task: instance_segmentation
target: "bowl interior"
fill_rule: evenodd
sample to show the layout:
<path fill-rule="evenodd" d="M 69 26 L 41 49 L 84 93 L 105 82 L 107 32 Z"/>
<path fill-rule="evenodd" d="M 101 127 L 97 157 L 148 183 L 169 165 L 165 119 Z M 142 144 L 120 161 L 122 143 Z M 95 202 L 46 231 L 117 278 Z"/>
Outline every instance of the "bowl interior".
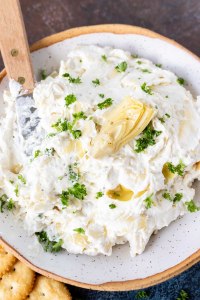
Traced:
<path fill-rule="evenodd" d="M 164 271 L 176 265 L 186 259 L 200 248 L 200 243 L 198 239 L 193 236 L 200 237 L 200 213 L 189 214 L 173 223 L 168 227 L 163 229 L 156 235 L 152 237 L 144 253 L 134 258 L 129 257 L 129 245 L 118 246 L 114 247 L 113 255 L 109 257 L 101 255 L 95 257 L 91 257 L 84 255 L 75 255 L 65 252 L 55 255 L 46 253 L 41 250 L 35 250 L 33 238 L 28 236 L 21 223 L 13 219 L 12 214 L 0 214 L 0 237 L 10 245 L 35 266 L 60 276 L 64 278 L 88 284 L 101 284 L 106 282 L 134 280 L 148 277 Z M 83 35 L 66 40 L 36 51 L 32 53 L 32 59 L 36 76 L 39 80 L 39 73 L 41 69 L 45 69 L 50 72 L 59 67 L 59 63 L 61 59 L 65 59 L 68 51 L 73 49 L 77 44 L 97 44 L 103 46 L 110 46 L 127 50 L 130 52 L 149 59 L 156 63 L 161 63 L 163 67 L 172 71 L 178 75 L 186 79 L 189 88 L 195 96 L 200 93 L 200 62 L 187 52 L 163 40 L 136 34 L 126 34 L 97 33 Z M 0 86 L 0 98 L 1 100 L 3 91 L 8 85 L 7 78 L 4 78 Z M 197 182 L 196 187 L 197 192 L 196 197 L 200 197 L 200 186 Z"/>

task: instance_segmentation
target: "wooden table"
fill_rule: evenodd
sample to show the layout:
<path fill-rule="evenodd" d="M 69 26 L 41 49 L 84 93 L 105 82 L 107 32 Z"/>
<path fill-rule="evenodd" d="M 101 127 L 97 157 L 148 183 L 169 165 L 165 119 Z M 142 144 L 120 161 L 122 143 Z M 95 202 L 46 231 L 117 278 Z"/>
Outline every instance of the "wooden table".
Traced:
<path fill-rule="evenodd" d="M 149 28 L 173 39 L 182 44 L 200 56 L 200 0 L 97 0 L 20 0 L 22 7 L 26 27 L 30 44 L 43 37 L 72 27 L 105 23 L 120 23 L 136 25 Z M 0 69 L 2 69 L 3 64 L 0 58 Z"/>

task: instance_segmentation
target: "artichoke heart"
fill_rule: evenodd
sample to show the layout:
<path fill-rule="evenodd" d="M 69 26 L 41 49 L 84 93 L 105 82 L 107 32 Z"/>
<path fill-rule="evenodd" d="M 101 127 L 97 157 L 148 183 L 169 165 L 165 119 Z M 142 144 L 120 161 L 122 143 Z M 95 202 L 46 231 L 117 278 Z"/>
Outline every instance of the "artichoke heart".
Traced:
<path fill-rule="evenodd" d="M 91 153 L 93 157 L 98 158 L 117 152 L 120 148 L 129 142 L 135 137 L 141 133 L 150 122 L 154 115 L 154 110 L 150 107 L 145 104 L 130 97 L 125 97 L 114 109 L 109 112 L 104 114 L 105 121 L 101 128 L 100 132 L 97 135 L 93 140 L 91 144 L 92 148 Z"/>
<path fill-rule="evenodd" d="M 82 146 L 82 145 L 81 141 L 77 140 L 79 141 L 76 140 L 74 141 L 68 141 L 68 142 L 65 148 L 65 152 L 68 153 L 75 152 L 79 158 L 82 158 L 84 156 L 85 152 Z"/>
<path fill-rule="evenodd" d="M 111 190 L 108 190 L 106 194 L 107 194 L 108 197 L 116 200 L 125 201 L 129 201 L 132 197 L 134 194 L 134 192 L 133 191 L 128 189 L 123 186 L 124 185 L 119 184 L 117 187 Z"/>

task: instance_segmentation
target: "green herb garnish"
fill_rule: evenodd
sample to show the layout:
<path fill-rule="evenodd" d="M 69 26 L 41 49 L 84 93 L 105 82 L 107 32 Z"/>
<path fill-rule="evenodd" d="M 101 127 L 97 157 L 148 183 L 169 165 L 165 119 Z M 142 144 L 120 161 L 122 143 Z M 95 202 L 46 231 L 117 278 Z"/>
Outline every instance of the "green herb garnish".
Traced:
<path fill-rule="evenodd" d="M 69 167 L 69 180 L 73 182 L 76 181 L 78 181 L 80 178 L 80 174 L 79 173 L 74 171 L 73 166 L 74 165 L 69 165 L 68 169 Z"/>
<path fill-rule="evenodd" d="M 135 59 L 139 57 L 138 56 L 137 54 L 131 54 L 131 57 Z"/>
<path fill-rule="evenodd" d="M 163 131 L 158 131 L 153 128 L 152 129 L 152 124 L 149 124 L 144 130 L 142 133 L 142 136 L 138 139 L 136 141 L 136 146 L 134 150 L 138 153 L 144 151 L 148 146 L 152 146 L 156 144 L 155 138 L 159 136 L 162 132 Z"/>
<path fill-rule="evenodd" d="M 54 156 L 55 150 L 53 147 L 51 148 L 46 148 L 45 150 L 45 154 L 48 156 Z"/>
<path fill-rule="evenodd" d="M 78 84 L 82 83 L 80 77 L 74 78 L 73 79 L 69 73 L 66 73 L 62 75 L 64 77 L 68 79 L 70 83 Z"/>
<path fill-rule="evenodd" d="M 64 206 L 68 206 L 69 202 L 69 192 L 68 191 L 64 191 L 64 189 L 60 195 L 61 202 Z"/>
<path fill-rule="evenodd" d="M 50 127 L 54 128 L 59 132 L 67 131 L 68 129 L 68 122 L 65 118 L 63 121 L 61 119 L 57 119 L 59 120 L 55 123 L 51 125 L 53 126 Z"/>
<path fill-rule="evenodd" d="M 7 209 L 10 211 L 15 208 L 15 204 L 12 198 L 11 197 L 7 203 Z"/>
<path fill-rule="evenodd" d="M 97 199 L 103 196 L 104 195 L 103 192 L 100 191 L 96 193 L 96 199 Z"/>
<path fill-rule="evenodd" d="M 102 102 L 97 104 L 98 108 L 102 110 L 103 109 L 107 108 L 112 105 L 113 101 L 111 98 L 107 98 L 106 100 Z"/>
<path fill-rule="evenodd" d="M 193 200 L 192 200 L 188 202 L 185 202 L 185 204 L 189 212 L 194 213 L 192 212 L 196 212 L 200 210 L 200 207 L 197 206 Z"/>
<path fill-rule="evenodd" d="M 65 104 L 67 107 L 71 105 L 73 103 L 77 101 L 77 99 L 75 95 L 74 94 L 70 94 L 66 96 L 65 99 Z"/>
<path fill-rule="evenodd" d="M 34 158 L 38 158 L 36 157 L 40 156 L 41 152 L 40 150 L 36 150 L 34 153 Z"/>
<path fill-rule="evenodd" d="M 73 185 L 74 186 L 68 189 L 69 194 L 74 196 L 74 197 L 78 199 L 83 200 L 86 195 L 87 195 L 87 191 L 85 186 L 84 184 L 76 183 Z"/>
<path fill-rule="evenodd" d="M 106 96 L 103 94 L 99 94 L 100 99 L 101 98 L 104 98 Z"/>
<path fill-rule="evenodd" d="M 120 72 L 125 72 L 127 68 L 128 67 L 127 62 L 124 61 L 122 62 L 115 67 L 116 71 L 122 73 Z"/>
<path fill-rule="evenodd" d="M 19 194 L 19 189 L 18 185 L 16 185 L 14 191 L 15 194 L 18 198 Z"/>
<path fill-rule="evenodd" d="M 178 202 L 182 199 L 183 195 L 182 193 L 176 193 L 173 198 L 172 196 L 171 196 L 169 192 L 164 192 L 162 196 L 166 199 L 174 203 Z"/>
<path fill-rule="evenodd" d="M 142 69 L 140 70 L 144 73 L 151 73 L 151 71 L 147 69 Z"/>
<path fill-rule="evenodd" d="M 139 59 L 136 63 L 140 65 L 144 62 L 141 61 Z"/>
<path fill-rule="evenodd" d="M 176 300 L 185 300 L 189 299 L 189 296 L 187 292 L 183 290 L 181 290 L 177 299 L 176 297 Z"/>
<path fill-rule="evenodd" d="M 115 204 L 111 204 L 110 203 L 109 208 L 112 209 L 116 208 L 116 205 Z"/>
<path fill-rule="evenodd" d="M 152 89 L 151 89 L 149 85 L 148 87 L 145 81 L 141 86 L 141 89 L 146 93 L 150 95 L 153 95 Z"/>
<path fill-rule="evenodd" d="M 83 111 L 76 113 L 73 114 L 74 120 L 73 122 L 75 123 L 77 120 L 81 119 L 85 120 L 87 117 Z"/>
<path fill-rule="evenodd" d="M 26 180 L 25 177 L 23 177 L 21 173 L 20 175 L 19 173 L 18 178 L 23 184 L 26 184 Z"/>
<path fill-rule="evenodd" d="M 80 130 L 72 130 L 70 131 L 74 138 L 74 139 L 78 139 L 79 138 L 82 136 L 82 131 Z"/>
<path fill-rule="evenodd" d="M 93 80 L 92 82 L 95 86 L 96 87 L 98 85 L 100 85 L 100 80 L 98 79 Z"/>
<path fill-rule="evenodd" d="M 160 123 L 165 123 L 165 116 L 168 118 L 170 118 L 170 116 L 167 112 L 163 117 L 157 118 L 162 122 Z"/>
<path fill-rule="evenodd" d="M 72 230 L 80 234 L 85 234 L 85 230 L 84 229 L 80 227 L 81 228 L 76 228 Z"/>
<path fill-rule="evenodd" d="M 183 78 L 179 77 L 178 79 L 177 77 L 177 81 L 180 85 L 184 85 L 185 84 L 185 80 Z"/>
<path fill-rule="evenodd" d="M 106 55 L 102 55 L 101 57 L 103 61 L 107 62 L 107 56 Z"/>
<path fill-rule="evenodd" d="M 3 209 L 8 199 L 7 195 L 5 194 L 3 194 L 0 198 L 0 212 L 3 213 Z"/>
<path fill-rule="evenodd" d="M 144 201 L 145 204 L 145 208 L 148 209 L 152 207 L 153 203 L 154 203 L 152 198 L 153 194 L 153 192 L 151 195 L 147 197 Z"/>
<path fill-rule="evenodd" d="M 156 64 L 154 65 L 158 67 L 158 68 L 162 68 L 162 64 Z"/>
<path fill-rule="evenodd" d="M 42 232 L 36 232 L 35 235 L 37 236 L 38 240 L 41 244 L 42 245 L 44 250 L 47 252 L 58 252 L 62 249 L 63 241 L 61 238 L 58 242 L 49 240 L 49 239 L 46 232 L 44 231 L 40 231 Z"/>
<path fill-rule="evenodd" d="M 135 299 L 144 299 L 149 298 L 149 296 L 147 292 L 145 291 L 140 291 L 136 294 Z"/>
<path fill-rule="evenodd" d="M 179 176 L 183 176 L 184 172 L 186 166 L 181 162 L 176 166 L 174 165 L 170 162 L 169 163 L 168 161 L 167 166 L 170 172 L 175 174 L 176 172 Z"/>
<path fill-rule="evenodd" d="M 43 79 L 44 81 L 47 77 L 47 73 L 45 69 L 42 69 L 40 73 L 42 81 Z"/>

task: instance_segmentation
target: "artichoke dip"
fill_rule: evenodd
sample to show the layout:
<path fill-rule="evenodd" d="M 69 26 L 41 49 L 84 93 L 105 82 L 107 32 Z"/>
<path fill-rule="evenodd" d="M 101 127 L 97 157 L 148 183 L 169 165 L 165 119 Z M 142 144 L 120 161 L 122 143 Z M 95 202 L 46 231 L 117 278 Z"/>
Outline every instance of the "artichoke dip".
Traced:
<path fill-rule="evenodd" d="M 16 96 L 12 89 L 4 92 L 4 112 L 1 117 L 0 134 L 0 210 L 2 214 L 9 210 L 19 219 L 23 221 L 25 229 L 42 245 L 45 251 L 56 252 L 64 248 L 70 253 L 93 255 L 102 254 L 111 255 L 113 245 L 129 242 L 131 256 L 142 253 L 152 234 L 187 213 L 199 211 L 199 204 L 194 201 L 195 191 L 192 187 L 192 182 L 200 176 L 200 98 L 195 99 L 185 87 L 185 80 L 146 59 L 140 58 L 122 50 L 95 46 L 78 46 L 72 51 L 67 53 L 58 70 L 48 76 L 42 71 L 42 80 L 36 84 L 33 94 L 36 110 L 40 120 L 37 129 L 38 137 L 34 132 L 27 140 L 22 137 L 18 122 L 15 101 Z"/>

